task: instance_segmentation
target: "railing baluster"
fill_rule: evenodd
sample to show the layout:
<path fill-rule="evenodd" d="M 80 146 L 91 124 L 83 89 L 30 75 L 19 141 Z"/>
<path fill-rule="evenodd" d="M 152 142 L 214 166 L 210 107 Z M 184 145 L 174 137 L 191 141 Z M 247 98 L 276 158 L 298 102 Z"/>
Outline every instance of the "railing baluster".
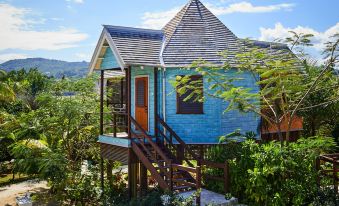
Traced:
<path fill-rule="evenodd" d="M 114 129 L 113 133 L 114 137 L 117 137 L 117 120 L 116 122 L 117 118 L 116 120 L 117 116 L 115 112 L 116 111 L 113 111 L 113 131 Z"/>
<path fill-rule="evenodd" d="M 201 188 L 201 168 L 202 167 L 198 166 L 196 168 L 196 186 L 197 188 L 195 189 L 200 190 Z M 201 202 L 201 192 L 196 198 L 196 205 L 199 206 L 200 206 Z"/>
<path fill-rule="evenodd" d="M 169 167 L 170 177 L 169 182 L 170 180 L 170 189 L 172 192 L 173 188 L 173 171 L 172 160 L 170 160 L 169 163 Z"/>

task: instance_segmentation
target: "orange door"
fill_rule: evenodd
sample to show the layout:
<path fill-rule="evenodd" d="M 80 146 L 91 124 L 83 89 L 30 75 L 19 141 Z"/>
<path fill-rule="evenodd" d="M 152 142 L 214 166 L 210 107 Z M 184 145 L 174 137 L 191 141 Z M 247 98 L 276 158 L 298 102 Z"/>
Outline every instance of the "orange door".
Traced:
<path fill-rule="evenodd" d="M 135 82 L 135 116 L 136 120 L 141 126 L 145 131 L 148 131 L 148 77 L 136 77 Z"/>

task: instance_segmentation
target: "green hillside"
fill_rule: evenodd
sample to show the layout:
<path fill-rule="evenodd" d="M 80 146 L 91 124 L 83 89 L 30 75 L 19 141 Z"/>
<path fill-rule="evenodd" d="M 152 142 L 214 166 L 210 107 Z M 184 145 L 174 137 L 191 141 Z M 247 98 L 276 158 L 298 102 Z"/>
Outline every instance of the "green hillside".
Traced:
<path fill-rule="evenodd" d="M 10 71 L 24 68 L 27 69 L 33 68 L 37 68 L 42 72 L 48 75 L 53 76 L 59 78 L 63 76 L 72 77 L 82 77 L 86 75 L 88 71 L 88 67 L 89 63 L 85 61 L 79 62 L 70 62 L 50 59 L 38 58 L 29 58 L 25 59 L 21 59 L 11 60 L 0 64 L 0 69 L 4 69 L 6 71 Z"/>

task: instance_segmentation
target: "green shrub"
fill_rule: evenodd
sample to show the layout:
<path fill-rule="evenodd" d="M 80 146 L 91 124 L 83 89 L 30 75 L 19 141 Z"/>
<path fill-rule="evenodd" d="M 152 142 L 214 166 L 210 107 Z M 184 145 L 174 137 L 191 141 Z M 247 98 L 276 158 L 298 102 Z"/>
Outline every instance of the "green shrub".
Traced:
<path fill-rule="evenodd" d="M 314 138 L 301 139 L 294 143 L 292 143 L 282 148 L 278 142 L 271 142 L 264 144 L 259 144 L 252 140 L 247 140 L 239 144 L 240 146 L 236 147 L 236 151 L 232 151 L 233 158 L 228 159 L 230 166 L 231 190 L 232 195 L 237 197 L 244 202 L 250 205 L 303 205 L 312 202 L 317 196 L 317 186 L 316 182 L 317 172 L 315 169 L 315 161 L 317 156 L 334 148 L 334 143 L 331 138 L 313 137 Z M 228 153 L 226 146 L 222 151 L 219 147 L 220 153 Z M 214 158 L 217 159 L 221 156 L 228 156 L 224 154 L 220 154 Z M 226 159 L 220 162 L 226 161 Z"/>

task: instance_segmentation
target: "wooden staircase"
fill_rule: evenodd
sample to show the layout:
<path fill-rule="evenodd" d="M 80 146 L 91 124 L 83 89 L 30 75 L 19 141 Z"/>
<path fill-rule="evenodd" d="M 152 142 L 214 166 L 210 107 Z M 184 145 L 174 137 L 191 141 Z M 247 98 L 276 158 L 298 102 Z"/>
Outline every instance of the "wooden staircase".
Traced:
<path fill-rule="evenodd" d="M 133 117 L 129 117 L 131 124 L 134 127 L 134 131 L 131 131 L 131 140 L 132 138 L 131 146 L 133 150 L 143 164 L 150 172 L 152 176 L 157 182 L 160 188 L 167 190 L 178 192 L 193 190 L 201 188 L 201 170 L 200 166 L 194 166 L 194 164 L 185 158 L 184 159 L 188 166 L 184 166 L 182 163 L 182 159 L 177 157 L 177 155 L 173 152 L 176 147 L 180 147 L 183 142 L 172 130 L 168 130 L 169 126 L 158 117 L 163 128 L 168 128 L 166 133 L 170 133 L 170 137 L 166 137 L 165 132 L 160 131 L 162 138 L 158 136 L 150 136 L 136 121 Z M 175 139 L 179 144 L 173 144 L 173 136 Z"/>

